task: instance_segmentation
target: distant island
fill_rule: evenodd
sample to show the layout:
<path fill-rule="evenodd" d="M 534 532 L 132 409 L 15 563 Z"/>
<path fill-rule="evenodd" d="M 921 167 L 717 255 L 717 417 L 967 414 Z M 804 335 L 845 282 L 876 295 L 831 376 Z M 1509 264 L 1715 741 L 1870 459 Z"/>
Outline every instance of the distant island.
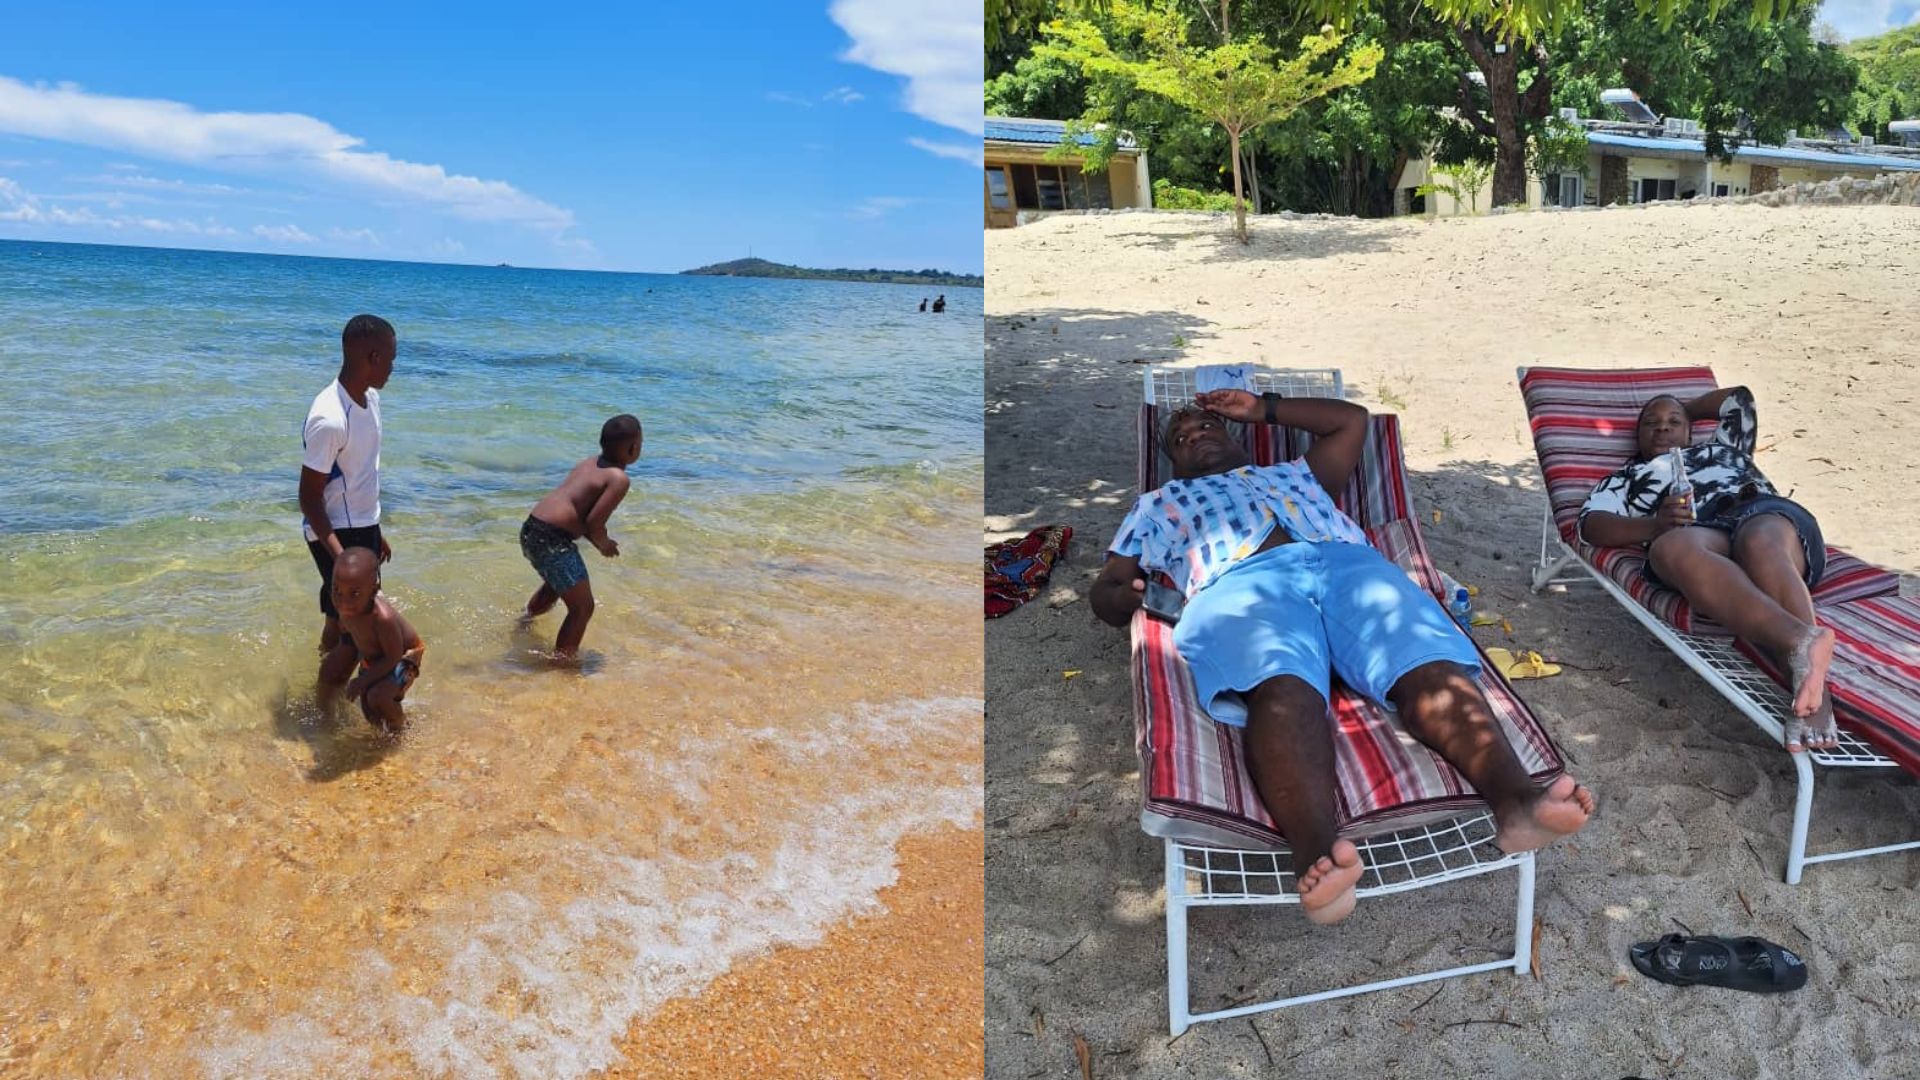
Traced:
<path fill-rule="evenodd" d="M 979 275 L 955 274 L 932 269 L 913 271 L 875 269 L 816 269 L 781 264 L 758 258 L 749 258 L 714 264 L 681 272 L 686 275 L 723 276 L 850 281 L 916 285 L 982 288 L 985 280 Z"/>

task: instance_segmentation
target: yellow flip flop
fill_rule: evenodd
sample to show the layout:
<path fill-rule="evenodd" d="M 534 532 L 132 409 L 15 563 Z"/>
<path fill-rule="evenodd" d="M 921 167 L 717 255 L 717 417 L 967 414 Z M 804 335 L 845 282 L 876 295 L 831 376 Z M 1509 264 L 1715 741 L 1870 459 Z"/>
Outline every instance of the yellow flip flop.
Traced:
<path fill-rule="evenodd" d="M 1559 674 L 1562 670 L 1561 665 L 1547 662 L 1537 651 L 1527 650 L 1523 656 L 1516 656 L 1514 652 L 1502 647 L 1489 647 L 1485 651 L 1488 658 L 1502 675 L 1510 680 L 1548 677 Z"/>

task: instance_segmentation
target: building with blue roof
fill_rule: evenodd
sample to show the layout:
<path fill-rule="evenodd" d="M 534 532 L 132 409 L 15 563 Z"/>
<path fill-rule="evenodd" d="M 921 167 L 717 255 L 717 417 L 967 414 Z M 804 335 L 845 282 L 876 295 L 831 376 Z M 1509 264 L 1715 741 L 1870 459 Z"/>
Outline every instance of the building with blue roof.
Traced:
<path fill-rule="evenodd" d="M 1146 151 L 1129 135 L 1123 133 L 1105 171 L 1085 172 L 1080 157 L 1049 158 L 1067 137 L 1065 121 L 1027 118 L 987 117 L 985 126 L 984 187 L 987 228 L 1010 227 L 1050 212 L 1152 206 L 1151 185 Z M 1073 141 L 1083 146 L 1093 146 L 1098 136 L 1089 132 L 1077 135 Z"/>
<path fill-rule="evenodd" d="M 1528 205 L 1569 208 L 1755 194 L 1803 182 L 1920 172 L 1920 147 L 1878 145 L 1841 130 L 1816 139 L 1792 136 L 1781 146 L 1746 143 L 1733 147 L 1729 161 L 1707 153 L 1706 134 L 1694 120 L 1656 117 L 1630 90 L 1608 90 L 1602 100 L 1622 111 L 1625 121 L 1582 119 L 1569 108 L 1560 115 L 1586 130 L 1589 151 L 1585 173 L 1569 173 L 1529 179 Z M 1462 192 L 1461 200 L 1427 185 L 1459 188 L 1444 168 L 1428 160 L 1410 162 L 1396 183 L 1396 212 L 1432 217 L 1490 210 L 1490 191 Z"/>

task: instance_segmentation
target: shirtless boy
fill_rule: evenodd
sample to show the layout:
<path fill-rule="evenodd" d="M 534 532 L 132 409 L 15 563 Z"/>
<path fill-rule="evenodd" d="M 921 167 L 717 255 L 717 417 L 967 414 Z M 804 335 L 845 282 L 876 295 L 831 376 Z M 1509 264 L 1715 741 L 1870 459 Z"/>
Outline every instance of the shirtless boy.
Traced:
<path fill-rule="evenodd" d="M 331 586 L 333 602 L 344 634 L 341 644 L 358 650 L 359 674 L 345 688 L 347 695 L 359 701 L 367 721 L 395 735 L 406 725 L 402 700 L 418 676 L 425 645 L 418 634 L 385 597 L 381 596 L 378 555 L 367 548 L 346 548 L 334 562 Z M 338 682 L 322 682 L 323 698 L 330 699 L 339 689 Z"/>
<path fill-rule="evenodd" d="M 585 565 L 574 543 L 583 536 L 607 558 L 618 556 L 618 545 L 606 533 L 607 520 L 629 490 L 630 481 L 624 470 L 641 456 L 643 437 L 641 424 L 633 415 L 621 414 L 604 423 L 600 438 L 601 454 L 580 460 L 555 490 L 536 505 L 520 530 L 521 550 L 544 582 L 527 602 L 523 624 L 549 611 L 557 602 L 564 601 L 568 612 L 558 634 L 553 656 L 566 661 L 576 656 L 595 604 Z"/>

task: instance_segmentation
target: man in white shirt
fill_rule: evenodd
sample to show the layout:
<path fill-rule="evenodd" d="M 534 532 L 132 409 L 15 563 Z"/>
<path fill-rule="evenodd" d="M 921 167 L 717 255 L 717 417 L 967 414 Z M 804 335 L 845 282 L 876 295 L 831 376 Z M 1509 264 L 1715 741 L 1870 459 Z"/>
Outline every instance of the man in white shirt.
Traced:
<path fill-rule="evenodd" d="M 395 330 L 385 319 L 363 313 L 350 319 L 342 333 L 342 363 L 337 378 L 314 398 L 303 431 L 303 462 L 298 495 L 308 547 L 323 578 L 318 598 L 326 620 L 321 643 L 323 682 L 345 682 L 358 655 L 350 639 L 343 639 L 331 595 L 332 564 L 346 547 L 362 547 L 376 552 L 383 563 L 391 558 L 391 549 L 380 533 L 379 468 L 381 425 L 378 391 L 391 376 L 397 351 Z"/>

